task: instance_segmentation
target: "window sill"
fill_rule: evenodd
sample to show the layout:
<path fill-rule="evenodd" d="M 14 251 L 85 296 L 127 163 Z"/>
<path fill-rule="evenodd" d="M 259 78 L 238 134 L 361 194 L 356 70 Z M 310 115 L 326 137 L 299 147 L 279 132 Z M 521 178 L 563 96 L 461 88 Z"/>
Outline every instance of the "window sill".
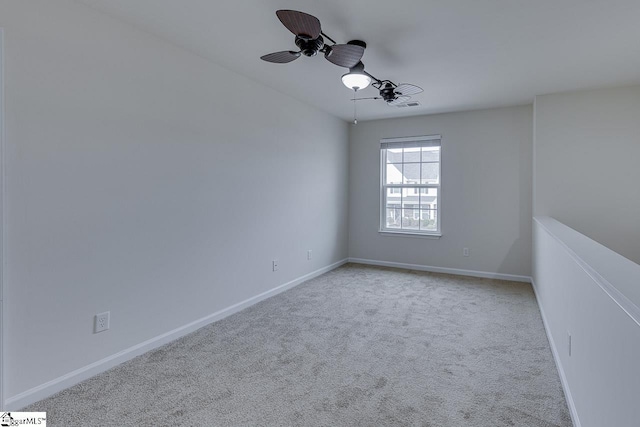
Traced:
<path fill-rule="evenodd" d="M 416 233 L 399 231 L 379 230 L 379 234 L 383 236 L 394 236 L 409 237 L 413 237 L 431 239 L 440 239 L 442 235 L 439 233 L 434 233 L 430 234 L 424 233 Z"/>

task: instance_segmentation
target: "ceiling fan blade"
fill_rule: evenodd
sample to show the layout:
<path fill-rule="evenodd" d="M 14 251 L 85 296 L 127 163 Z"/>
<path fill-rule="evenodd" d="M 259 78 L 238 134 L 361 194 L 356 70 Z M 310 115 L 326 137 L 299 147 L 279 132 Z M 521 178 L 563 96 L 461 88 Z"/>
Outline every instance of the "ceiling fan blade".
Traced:
<path fill-rule="evenodd" d="M 300 52 L 288 51 L 279 51 L 281 52 L 276 52 L 261 56 L 261 59 L 268 62 L 284 64 L 282 63 L 288 63 L 300 57 Z"/>
<path fill-rule="evenodd" d="M 352 98 L 351 101 L 369 100 L 373 100 L 382 99 L 381 97 L 367 97 L 365 98 Z"/>
<path fill-rule="evenodd" d="M 411 97 L 406 95 L 403 95 L 399 96 L 395 99 L 387 102 L 387 105 L 391 106 L 395 106 L 399 104 L 401 104 L 408 101 Z"/>
<path fill-rule="evenodd" d="M 325 55 L 326 59 L 336 65 L 347 68 L 352 68 L 359 62 L 363 55 L 365 50 L 364 47 L 352 44 L 337 44 L 326 48 Z"/>
<path fill-rule="evenodd" d="M 403 83 L 399 85 L 394 89 L 394 93 L 398 94 L 399 95 L 414 95 L 423 92 L 423 89 L 415 85 Z"/>
<path fill-rule="evenodd" d="M 317 39 L 321 33 L 321 25 L 319 20 L 313 16 L 302 12 L 291 10 L 278 10 L 276 13 L 283 25 L 295 35 L 307 39 Z"/>

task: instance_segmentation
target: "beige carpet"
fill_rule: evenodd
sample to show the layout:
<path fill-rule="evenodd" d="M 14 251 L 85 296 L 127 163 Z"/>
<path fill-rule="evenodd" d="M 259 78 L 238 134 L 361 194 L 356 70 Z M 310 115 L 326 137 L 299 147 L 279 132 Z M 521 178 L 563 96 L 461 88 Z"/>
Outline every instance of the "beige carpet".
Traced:
<path fill-rule="evenodd" d="M 95 377 L 27 408 L 46 412 L 51 426 L 474 426 L 571 426 L 569 414 L 532 290 L 528 284 L 381 268 L 349 264 Z"/>

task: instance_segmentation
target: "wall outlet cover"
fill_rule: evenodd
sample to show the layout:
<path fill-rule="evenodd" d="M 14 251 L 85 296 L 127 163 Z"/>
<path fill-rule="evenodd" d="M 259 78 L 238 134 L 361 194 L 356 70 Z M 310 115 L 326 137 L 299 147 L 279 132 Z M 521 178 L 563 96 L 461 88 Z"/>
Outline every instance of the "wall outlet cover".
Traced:
<path fill-rule="evenodd" d="M 109 329 L 110 325 L 110 313 L 108 310 L 107 312 L 101 313 L 95 315 L 94 328 L 94 333 L 97 333 L 105 331 Z"/>

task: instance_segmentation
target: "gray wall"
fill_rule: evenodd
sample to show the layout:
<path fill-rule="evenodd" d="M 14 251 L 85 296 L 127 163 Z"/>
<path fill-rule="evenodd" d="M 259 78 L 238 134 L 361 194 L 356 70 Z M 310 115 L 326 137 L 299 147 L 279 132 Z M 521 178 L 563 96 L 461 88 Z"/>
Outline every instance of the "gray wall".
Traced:
<path fill-rule="evenodd" d="M 640 113 L 640 86 L 627 87 L 554 94 L 535 97 L 535 117 L 534 216 L 550 216 L 639 264 L 640 262 Z"/>
<path fill-rule="evenodd" d="M 347 257 L 347 231 L 348 129 L 343 122 L 75 2 L 61 1 L 0 1 L 0 27 L 5 27 L 6 109 L 6 193 L 5 352 L 6 399 L 13 396 Z M 94 313 L 111 310 L 111 330 L 92 334 Z M 280 260 L 280 271 L 271 272 L 271 260 Z M 306 261 L 307 249 L 313 249 L 313 260 Z"/>
<path fill-rule="evenodd" d="M 355 258 L 496 273 L 531 276 L 531 260 L 532 106 L 516 107 L 364 122 L 350 128 L 350 185 L 349 256 Z M 442 238 L 436 239 L 379 234 L 380 174 L 379 142 L 381 138 L 424 135 L 442 134 Z M 463 246 L 470 248 L 470 257 L 462 257 Z"/>

